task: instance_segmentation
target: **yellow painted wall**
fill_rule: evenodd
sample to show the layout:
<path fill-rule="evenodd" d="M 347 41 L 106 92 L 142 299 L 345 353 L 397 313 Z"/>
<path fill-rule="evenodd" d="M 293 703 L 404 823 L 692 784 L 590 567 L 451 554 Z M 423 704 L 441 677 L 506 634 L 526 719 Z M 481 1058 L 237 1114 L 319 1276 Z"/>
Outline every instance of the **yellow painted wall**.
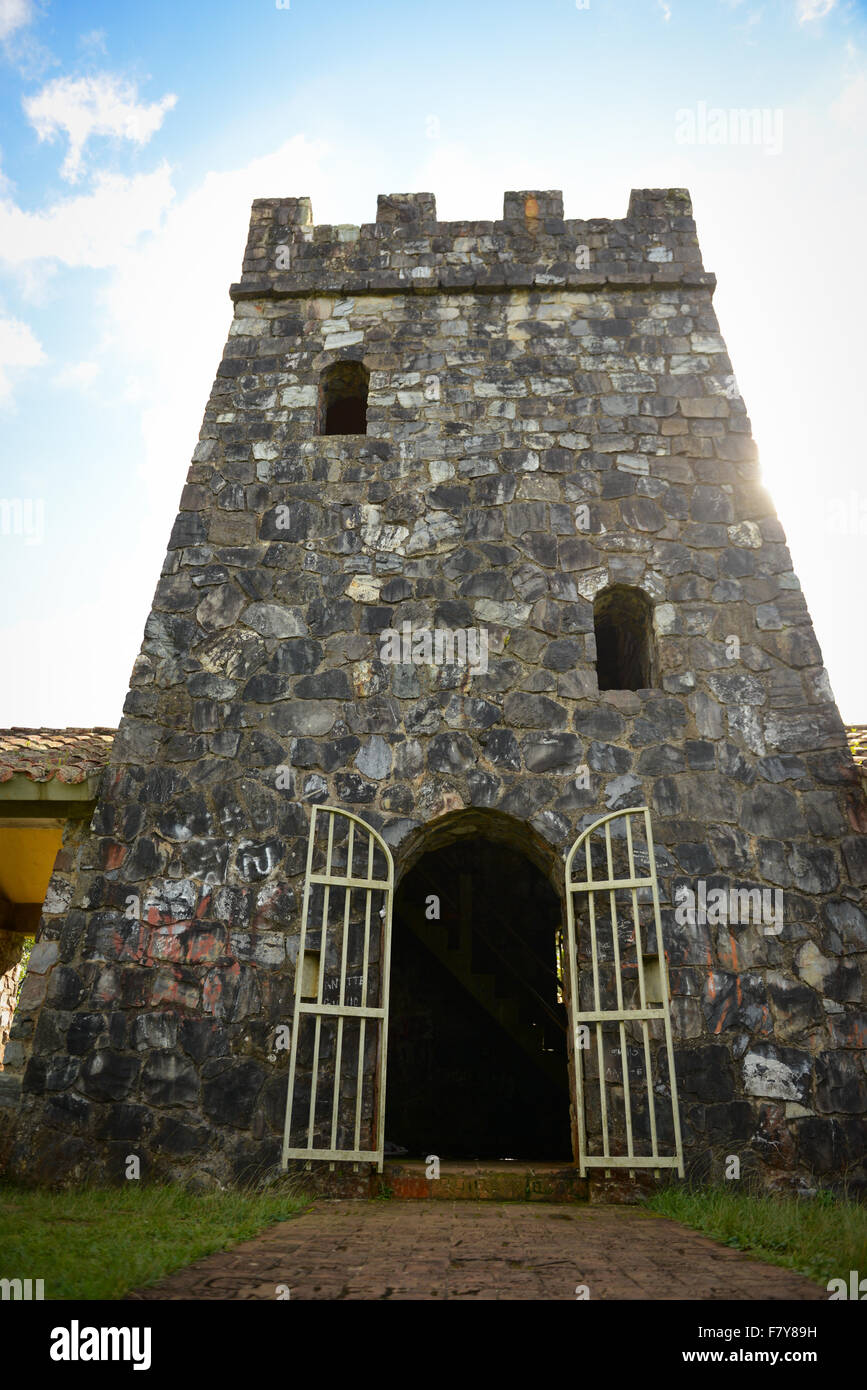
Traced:
<path fill-rule="evenodd" d="M 32 823 L 22 822 L 12 825 L 0 825 L 0 894 L 14 903 L 43 903 L 56 856 L 62 844 L 63 826 L 62 821 L 39 821 Z"/>

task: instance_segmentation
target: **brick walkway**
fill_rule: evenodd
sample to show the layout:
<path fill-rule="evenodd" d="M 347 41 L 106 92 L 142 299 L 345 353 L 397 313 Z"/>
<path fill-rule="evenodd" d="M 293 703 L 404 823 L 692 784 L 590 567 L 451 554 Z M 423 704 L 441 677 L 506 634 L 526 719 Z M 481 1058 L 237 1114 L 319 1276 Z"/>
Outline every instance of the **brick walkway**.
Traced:
<path fill-rule="evenodd" d="M 573 1300 L 578 1285 L 588 1285 L 590 1299 L 695 1300 L 827 1300 L 827 1292 L 800 1275 L 756 1261 L 669 1220 L 627 1207 L 584 1207 L 568 1204 L 425 1201 L 385 1201 L 323 1201 L 300 1217 L 278 1225 L 227 1252 L 216 1253 L 128 1297 L 136 1299 L 274 1300 L 281 1284 L 295 1300 L 378 1299 Z"/>

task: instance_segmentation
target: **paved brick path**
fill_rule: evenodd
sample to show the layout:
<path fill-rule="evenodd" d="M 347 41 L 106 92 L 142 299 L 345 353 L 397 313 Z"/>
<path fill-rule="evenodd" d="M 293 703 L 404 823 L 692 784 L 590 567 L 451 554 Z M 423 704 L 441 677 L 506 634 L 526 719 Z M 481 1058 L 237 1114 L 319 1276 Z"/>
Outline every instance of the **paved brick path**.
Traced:
<path fill-rule="evenodd" d="M 226 1252 L 214 1254 L 128 1297 L 138 1299 L 273 1300 L 279 1285 L 288 1286 L 290 1299 L 432 1299 L 573 1300 L 577 1285 L 588 1285 L 591 1299 L 827 1300 L 827 1292 L 800 1275 L 755 1261 L 667 1219 L 630 1208 L 435 1200 L 431 1201 L 329 1201 Z"/>

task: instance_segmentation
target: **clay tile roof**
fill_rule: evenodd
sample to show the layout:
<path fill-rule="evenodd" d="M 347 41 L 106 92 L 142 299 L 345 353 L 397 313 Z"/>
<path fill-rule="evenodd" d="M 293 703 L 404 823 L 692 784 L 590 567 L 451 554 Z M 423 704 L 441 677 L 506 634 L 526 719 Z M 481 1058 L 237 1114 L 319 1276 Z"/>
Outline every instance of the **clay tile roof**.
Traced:
<path fill-rule="evenodd" d="M 854 761 L 860 765 L 862 772 L 867 773 L 867 725 L 846 726 L 846 732 Z"/>
<path fill-rule="evenodd" d="M 0 730 L 0 783 L 7 782 L 16 776 L 24 776 L 35 782 L 44 782 L 53 779 L 66 784 L 77 784 L 103 769 L 107 764 L 116 729 L 100 727 L 94 728 L 38 729 L 15 727 Z"/>

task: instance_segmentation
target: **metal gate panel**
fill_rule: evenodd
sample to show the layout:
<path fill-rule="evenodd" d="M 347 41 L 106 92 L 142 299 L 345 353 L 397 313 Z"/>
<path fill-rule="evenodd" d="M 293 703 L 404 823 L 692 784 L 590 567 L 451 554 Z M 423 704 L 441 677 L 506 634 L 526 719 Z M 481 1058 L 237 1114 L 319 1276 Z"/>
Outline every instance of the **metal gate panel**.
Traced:
<path fill-rule="evenodd" d="M 637 1170 L 675 1168 L 682 1177 L 684 1170 L 670 1015 L 668 975 L 663 943 L 652 829 L 647 806 L 615 812 L 596 821 L 576 839 L 566 859 L 567 942 L 580 1175 L 590 1168 Z M 666 1084 L 655 1072 L 651 1052 L 651 1032 L 664 1044 L 668 1075 L 668 1102 L 659 1116 L 656 1099 L 665 1100 Z M 590 1152 L 587 1110 L 597 1102 L 591 1083 L 594 1066 L 598 1079 L 598 1110 L 594 1114 L 594 1138 L 601 1140 L 601 1152 Z M 642 1059 L 646 1096 L 645 1109 L 638 1076 L 629 1074 Z M 639 817 L 645 843 L 635 845 L 633 819 Z M 652 909 L 652 923 L 642 925 L 641 907 Z M 583 1044 L 595 1028 L 595 1052 Z M 631 1080 L 639 1081 L 639 1096 L 634 1100 Z M 620 1080 L 615 1076 L 618 1051 L 620 1058 Z M 655 953 L 648 950 L 651 936 L 655 937 Z M 615 1030 L 620 1048 L 609 1040 Z M 581 908 L 576 912 L 576 897 L 581 894 Z M 579 881 L 572 877 L 575 871 L 585 874 Z M 644 871 L 636 873 L 636 860 Z"/>
<path fill-rule="evenodd" d="M 291 1159 L 376 1163 L 380 1173 L 383 1167 L 389 972 L 394 865 L 387 843 L 359 817 L 335 807 L 314 805 L 311 818 L 296 975 L 282 1163 L 285 1169 Z"/>

